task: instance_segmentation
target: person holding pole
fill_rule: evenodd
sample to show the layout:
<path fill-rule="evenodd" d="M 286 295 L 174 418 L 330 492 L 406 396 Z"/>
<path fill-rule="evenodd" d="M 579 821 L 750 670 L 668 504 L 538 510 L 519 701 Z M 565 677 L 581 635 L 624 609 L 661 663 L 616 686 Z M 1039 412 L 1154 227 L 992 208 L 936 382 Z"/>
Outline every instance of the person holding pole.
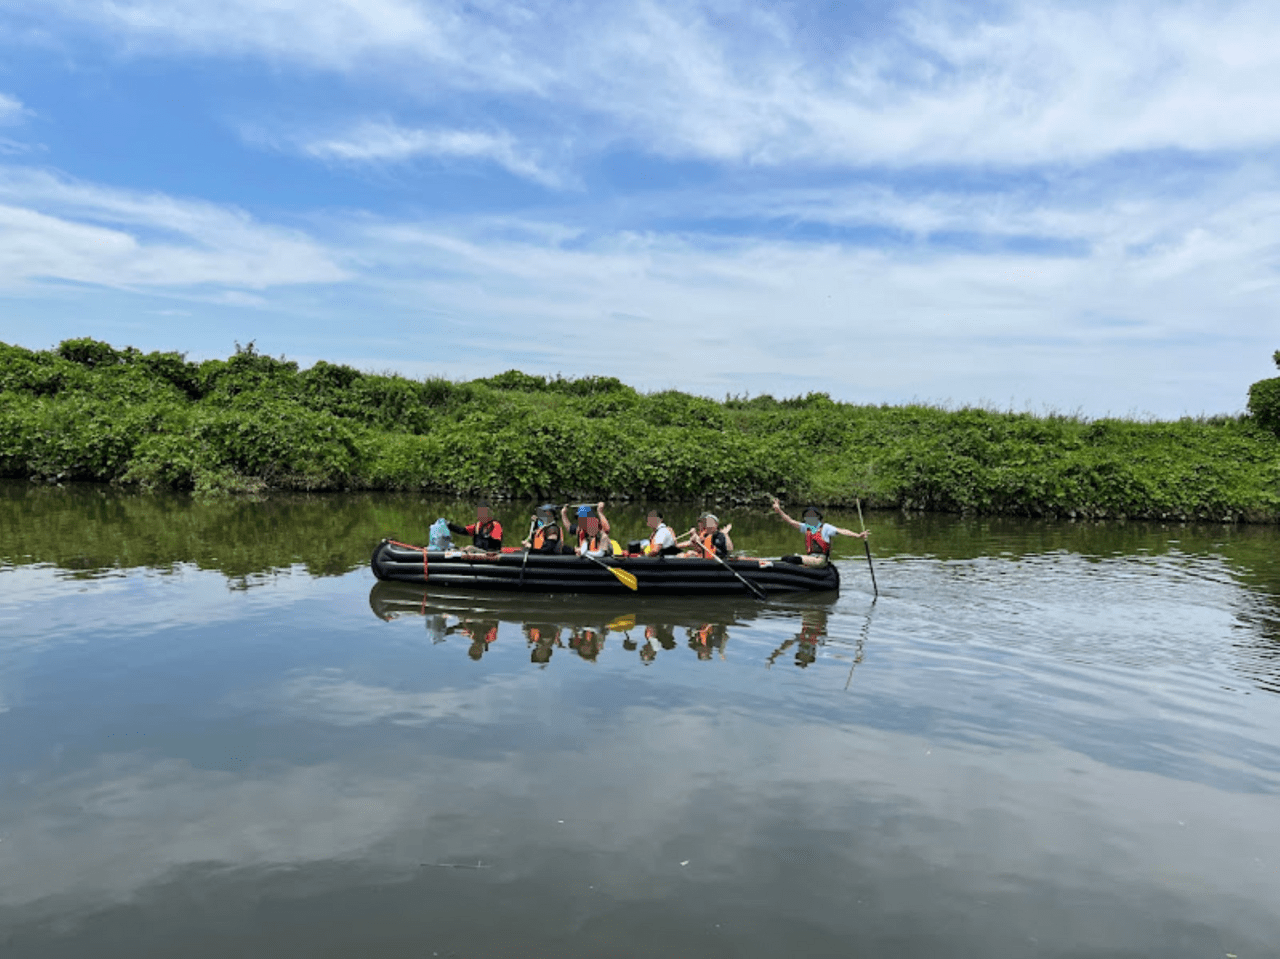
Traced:
<path fill-rule="evenodd" d="M 821 511 L 811 506 L 805 508 L 802 522 L 796 520 L 783 511 L 776 497 L 773 501 L 773 510 L 788 524 L 804 533 L 806 542 L 806 553 L 802 556 L 784 557 L 784 560 L 814 567 L 824 566 L 829 562 L 831 550 L 835 536 L 840 535 L 864 539 L 869 538 L 869 531 L 856 532 L 824 522 Z"/>

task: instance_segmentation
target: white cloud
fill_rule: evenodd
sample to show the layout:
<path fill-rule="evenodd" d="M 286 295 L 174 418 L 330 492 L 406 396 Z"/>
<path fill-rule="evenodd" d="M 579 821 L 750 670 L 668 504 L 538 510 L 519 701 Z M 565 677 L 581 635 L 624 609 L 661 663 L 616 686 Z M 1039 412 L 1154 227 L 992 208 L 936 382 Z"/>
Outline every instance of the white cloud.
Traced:
<path fill-rule="evenodd" d="M 422 157 L 444 160 L 461 159 L 481 159 L 490 161 L 515 175 L 549 186 L 560 185 L 560 178 L 541 164 L 529 151 L 522 148 L 509 133 L 468 130 L 409 128 L 387 121 L 370 121 L 358 125 L 335 136 L 315 138 L 301 145 L 302 153 L 316 158 L 347 163 L 399 163 Z"/>
<path fill-rule="evenodd" d="M 300 232 L 260 224 L 241 211 L 204 202 L 108 188 L 26 168 L 0 167 L 0 284 L 9 285 L 45 278 L 111 286 L 181 287 L 202 284 L 227 285 L 259 289 L 288 284 L 334 282 L 349 275 L 322 247 Z"/>
<path fill-rule="evenodd" d="M 593 9 L 548 2 L 517 8 L 403 0 L 238 0 L 213 6 L 193 0 L 122 0 L 105 6 L 61 1 L 62 14 L 119 35 L 151 55 L 257 56 L 365 77 L 432 104 L 448 91 L 485 91 L 517 95 L 521 108 L 537 110 L 551 128 L 571 114 L 598 147 L 622 140 L 659 154 L 771 165 L 800 161 L 833 165 L 1075 162 L 1127 151 L 1251 149 L 1273 145 L 1280 126 L 1280 21 L 1271 2 L 1155 3 L 1081 7 L 1020 2 L 977 11 L 970 4 L 907 7 L 868 30 L 855 30 L 795 6 L 765 18 L 749 5 L 703 2 L 636 2 Z M 811 33 L 827 35 L 822 55 L 814 55 Z"/>
<path fill-rule="evenodd" d="M 7 124 L 16 122 L 22 119 L 28 111 L 24 107 L 20 100 L 10 95 L 0 93 L 0 124 Z"/>

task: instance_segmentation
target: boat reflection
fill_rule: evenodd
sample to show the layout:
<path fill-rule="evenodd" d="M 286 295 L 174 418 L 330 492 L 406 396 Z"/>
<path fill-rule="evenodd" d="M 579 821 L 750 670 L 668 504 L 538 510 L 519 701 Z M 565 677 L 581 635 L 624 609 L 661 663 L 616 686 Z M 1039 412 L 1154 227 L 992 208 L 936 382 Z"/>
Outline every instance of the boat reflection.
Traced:
<path fill-rule="evenodd" d="M 816 658 L 818 647 L 826 641 L 827 620 L 835 601 L 809 594 L 799 594 L 765 604 L 731 597 L 643 597 L 562 594 L 554 595 L 439 590 L 405 582 L 379 581 L 372 588 L 368 599 L 374 615 L 385 621 L 420 615 L 433 642 L 441 643 L 456 635 L 469 640 L 468 656 L 479 661 L 497 638 L 500 622 L 519 625 L 532 664 L 545 667 L 558 649 L 595 663 L 612 636 L 620 636 L 622 650 L 636 654 L 643 665 L 652 664 L 660 654 L 671 655 L 687 648 L 699 661 L 725 659 L 733 628 L 760 619 L 799 621 L 799 633 L 768 657 L 770 665 L 784 651 L 800 642 L 795 662 L 806 666 Z"/>

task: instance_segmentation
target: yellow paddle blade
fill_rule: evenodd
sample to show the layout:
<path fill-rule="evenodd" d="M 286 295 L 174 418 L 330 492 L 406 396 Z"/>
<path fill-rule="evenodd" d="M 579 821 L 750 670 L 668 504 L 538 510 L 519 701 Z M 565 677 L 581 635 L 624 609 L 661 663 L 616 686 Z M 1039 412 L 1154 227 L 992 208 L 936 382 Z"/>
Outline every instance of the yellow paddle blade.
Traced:
<path fill-rule="evenodd" d="M 627 614 L 618 617 L 613 621 L 607 624 L 606 628 L 612 631 L 625 632 L 635 627 L 637 621 L 635 614 Z"/>
<path fill-rule="evenodd" d="M 631 590 L 637 590 L 637 580 L 635 576 L 629 572 L 625 570 L 612 567 L 607 567 L 620 582 Z"/>

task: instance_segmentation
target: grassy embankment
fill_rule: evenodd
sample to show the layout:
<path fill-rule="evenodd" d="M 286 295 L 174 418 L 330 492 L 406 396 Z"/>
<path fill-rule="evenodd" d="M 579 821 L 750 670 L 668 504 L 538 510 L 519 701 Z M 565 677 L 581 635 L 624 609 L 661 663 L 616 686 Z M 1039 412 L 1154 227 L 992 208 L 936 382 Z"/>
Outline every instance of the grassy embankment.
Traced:
<path fill-rule="evenodd" d="M 1270 521 L 1280 520 L 1280 377 L 1253 385 L 1250 416 L 1146 422 L 919 406 L 855 406 L 834 402 L 823 393 L 783 401 L 766 396 L 717 402 L 676 392 L 642 394 L 609 377 L 554 381 L 515 372 L 465 383 L 372 375 L 324 362 L 301 372 L 294 363 L 242 349 L 228 359 L 189 363 L 179 354 L 119 350 L 93 340 L 71 340 L 48 352 L 0 344 L 0 475 L 50 481 L 99 481 L 146 489 L 175 488 L 207 493 L 299 489 L 323 490 L 382 489 L 499 497 L 762 501 L 770 494 L 833 505 L 850 504 L 856 495 L 879 507 L 1023 515 L 1112 516 Z"/>

